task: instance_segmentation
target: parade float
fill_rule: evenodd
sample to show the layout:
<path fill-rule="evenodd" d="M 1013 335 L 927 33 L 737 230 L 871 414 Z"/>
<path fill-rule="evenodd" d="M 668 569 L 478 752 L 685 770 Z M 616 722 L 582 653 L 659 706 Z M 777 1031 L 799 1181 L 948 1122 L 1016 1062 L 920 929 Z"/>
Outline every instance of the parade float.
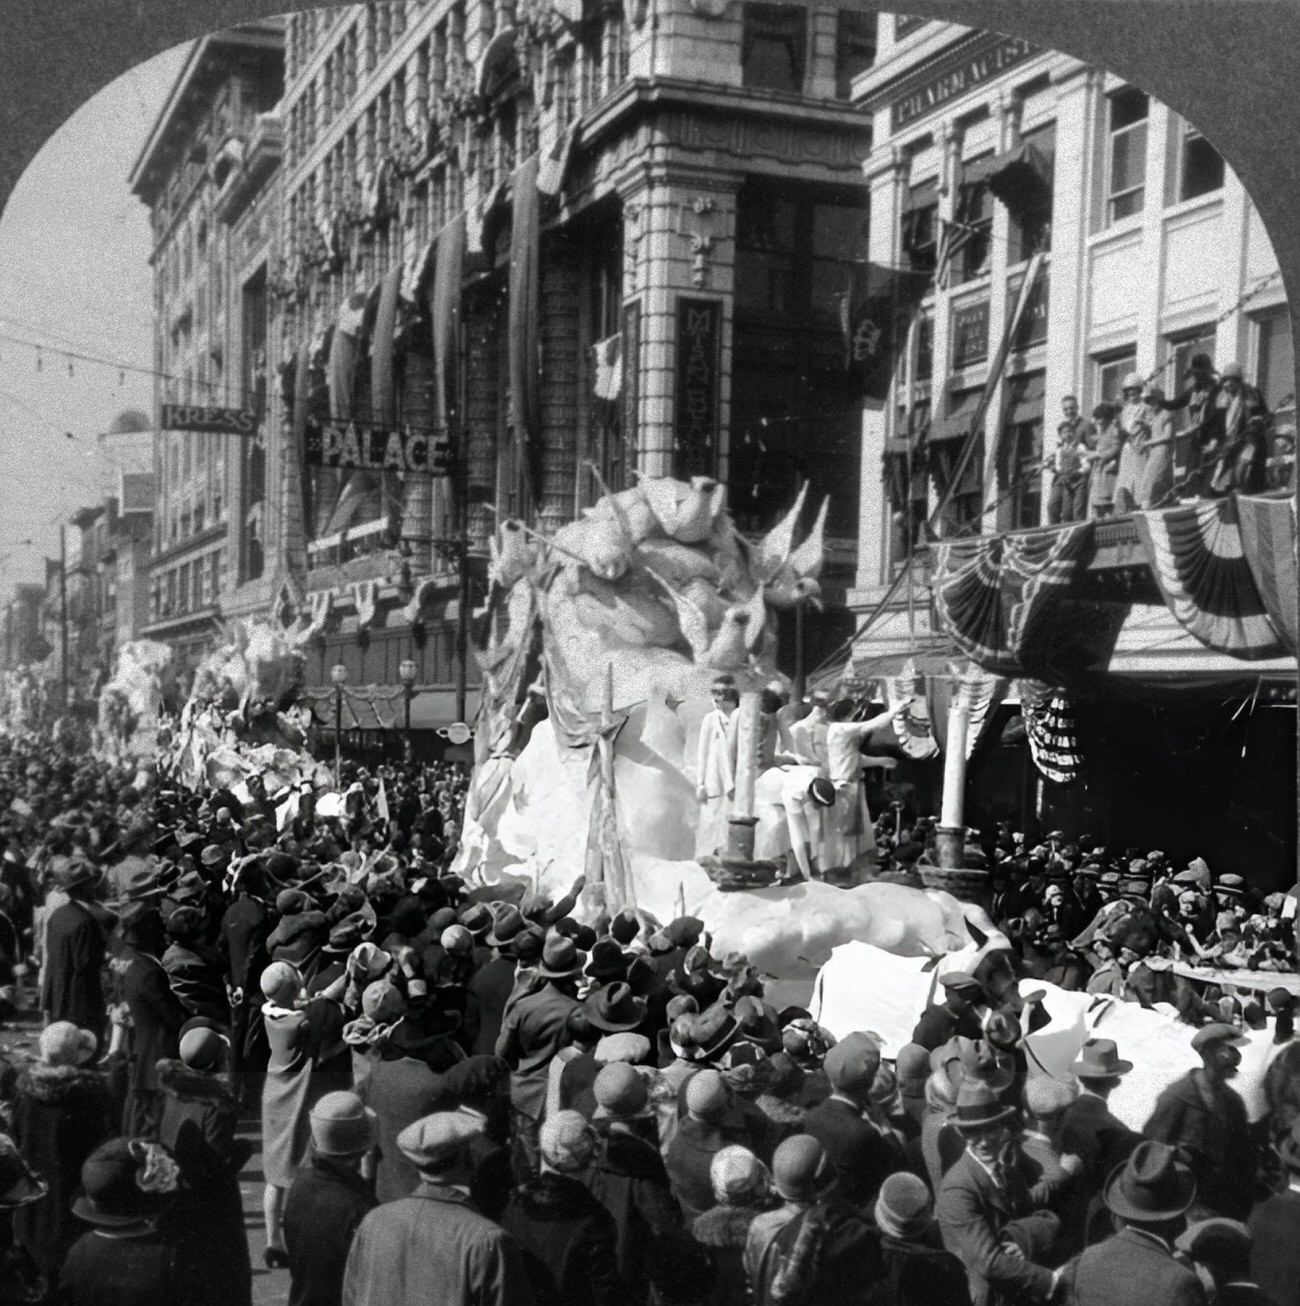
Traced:
<path fill-rule="evenodd" d="M 165 714 L 165 701 L 168 693 L 175 693 L 174 655 L 171 647 L 158 641 L 138 640 L 125 643 L 118 653 L 113 675 L 101 690 L 98 699 L 97 724 L 94 732 L 95 752 L 103 760 L 122 763 L 149 761 L 158 756 L 160 724 Z"/>
<path fill-rule="evenodd" d="M 780 803 L 764 802 L 758 736 L 771 725 L 761 713 L 759 690 L 785 684 L 774 663 L 775 613 L 819 595 L 825 504 L 813 514 L 802 491 L 784 519 L 756 543 L 736 531 L 717 481 L 660 478 L 603 497 L 578 520 L 545 539 L 515 520 L 501 523 L 494 542 L 482 664 L 485 690 L 476 730 L 476 763 L 455 870 L 474 886 L 526 885 L 558 899 L 579 874 L 587 881 L 580 909 L 591 915 L 630 906 L 662 921 L 687 912 L 709 922 L 717 955 L 734 950 L 771 975 L 808 984 L 837 944 L 858 939 L 902 955 L 937 956 L 969 945 L 968 918 L 994 943 L 1000 938 L 982 911 L 946 892 L 880 882 L 843 886 L 787 875 L 786 857 L 763 857 L 764 827 L 786 822 Z M 740 699 L 721 793 L 710 742 L 700 743 L 712 707 L 711 690 L 718 677 L 730 677 Z M 790 802 L 800 798 L 817 768 L 804 767 Z M 706 826 L 718 837 L 700 842 Z"/>

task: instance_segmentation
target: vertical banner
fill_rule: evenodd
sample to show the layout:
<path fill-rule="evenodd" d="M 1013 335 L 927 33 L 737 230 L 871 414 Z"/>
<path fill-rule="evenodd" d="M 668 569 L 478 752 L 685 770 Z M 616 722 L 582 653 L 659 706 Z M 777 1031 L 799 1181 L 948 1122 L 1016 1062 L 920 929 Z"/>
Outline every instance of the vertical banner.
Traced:
<path fill-rule="evenodd" d="M 540 304 L 538 156 L 534 153 L 514 174 L 509 277 L 508 330 L 509 375 L 515 446 L 522 473 L 523 501 L 530 512 L 535 503 L 534 486 L 535 460 L 531 444 L 539 438 L 539 373 L 540 351 L 539 318 Z"/>
<path fill-rule="evenodd" d="M 394 378 L 394 340 L 403 267 L 399 263 L 387 273 L 382 282 L 371 347 L 371 412 L 361 416 L 366 424 L 390 430 L 397 424 L 396 397 Z"/>
<path fill-rule="evenodd" d="M 641 304 L 639 298 L 625 303 L 623 311 L 623 390 L 622 397 L 623 407 L 622 436 L 627 454 L 624 463 L 627 484 L 632 485 L 631 469 L 638 466 L 639 452 L 639 428 L 638 421 L 641 339 Z"/>
<path fill-rule="evenodd" d="M 717 473 L 720 412 L 720 362 L 723 307 L 719 300 L 680 296 L 677 301 L 674 475 L 689 480 L 693 475 L 713 476 Z"/>

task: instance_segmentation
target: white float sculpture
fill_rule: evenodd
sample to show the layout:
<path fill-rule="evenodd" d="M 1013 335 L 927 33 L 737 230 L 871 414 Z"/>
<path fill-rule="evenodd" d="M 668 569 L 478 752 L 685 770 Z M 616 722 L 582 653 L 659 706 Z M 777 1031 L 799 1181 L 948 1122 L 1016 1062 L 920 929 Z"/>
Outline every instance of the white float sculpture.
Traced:
<path fill-rule="evenodd" d="M 149 760 L 157 756 L 160 723 L 167 693 L 175 690 L 173 649 L 168 645 L 152 639 L 126 642 L 119 650 L 113 675 L 99 692 L 96 737 L 97 752 L 106 760 L 120 762 Z"/>
<path fill-rule="evenodd" d="M 579 910 L 589 914 L 629 904 L 662 920 L 689 911 L 714 930 L 714 953 L 739 950 L 772 975 L 808 984 L 836 945 L 858 938 L 906 955 L 928 956 L 968 945 L 967 918 L 971 913 L 991 932 L 987 917 L 946 894 L 879 882 L 846 889 L 815 881 L 723 893 L 696 858 L 698 737 L 715 677 L 725 673 L 745 696 L 777 680 L 773 610 L 818 597 L 825 517 L 824 503 L 805 539 L 795 544 L 807 487 L 781 523 L 757 546 L 739 534 L 724 507 L 723 487 L 715 481 L 660 478 L 605 496 L 581 518 L 545 538 L 514 520 L 501 523 L 494 542 L 483 666 L 483 703 L 476 730 L 476 761 L 456 871 L 475 885 L 527 884 L 558 899 L 580 873 L 588 879 Z M 755 823 L 754 780 L 731 814 L 736 825 Z"/>

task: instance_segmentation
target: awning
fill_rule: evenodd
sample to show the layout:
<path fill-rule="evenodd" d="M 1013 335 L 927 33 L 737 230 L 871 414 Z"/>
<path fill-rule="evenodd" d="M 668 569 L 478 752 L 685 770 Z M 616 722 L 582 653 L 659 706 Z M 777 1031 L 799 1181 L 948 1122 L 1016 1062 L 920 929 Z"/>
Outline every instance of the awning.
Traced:
<path fill-rule="evenodd" d="M 1018 424 L 1041 420 L 1044 414 L 1045 386 L 1045 372 L 1035 372 L 1008 379 L 1006 385 L 1009 398 L 1005 420 L 1007 424 Z"/>
<path fill-rule="evenodd" d="M 404 694 L 402 688 L 386 685 L 362 685 L 344 688 L 342 726 L 343 730 L 402 730 L 405 722 Z M 411 700 L 411 730 L 436 730 L 455 723 L 455 691 L 451 689 L 417 689 Z M 317 725 L 326 730 L 334 730 L 336 691 L 332 688 L 317 687 L 303 690 L 299 698 L 310 710 Z M 474 720 L 479 710 L 481 692 L 476 689 L 467 692 L 466 707 L 467 724 Z"/>
<path fill-rule="evenodd" d="M 949 409 L 947 415 L 931 419 L 928 441 L 931 445 L 947 441 L 964 439 L 969 433 L 971 420 L 978 408 L 982 391 L 978 388 L 951 394 L 948 399 Z"/>
<path fill-rule="evenodd" d="M 959 180 L 959 184 L 965 186 L 973 185 L 987 181 L 999 167 L 1003 156 L 990 153 L 979 157 L 968 162 L 962 162 Z"/>
<path fill-rule="evenodd" d="M 476 72 L 476 91 L 481 98 L 489 100 L 499 93 L 518 75 L 519 69 L 515 27 L 507 27 L 493 37 L 480 58 Z"/>
<path fill-rule="evenodd" d="M 1050 166 L 1045 156 L 1032 144 L 1021 144 L 1015 148 L 993 158 L 985 174 L 990 190 L 995 198 L 1012 210 L 1021 211 L 1050 207 L 1051 193 L 1048 178 Z"/>
<path fill-rule="evenodd" d="M 901 211 L 904 215 L 933 206 L 938 203 L 938 189 L 936 181 L 932 180 L 908 188 L 905 192 Z"/>

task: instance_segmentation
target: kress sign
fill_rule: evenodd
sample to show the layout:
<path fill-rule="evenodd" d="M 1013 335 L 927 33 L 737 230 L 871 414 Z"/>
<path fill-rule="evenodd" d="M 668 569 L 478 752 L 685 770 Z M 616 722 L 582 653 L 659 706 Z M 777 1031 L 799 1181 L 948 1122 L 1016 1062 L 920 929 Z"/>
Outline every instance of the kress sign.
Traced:
<path fill-rule="evenodd" d="M 380 471 L 411 472 L 445 476 L 449 470 L 449 441 L 444 437 L 436 437 L 427 432 L 406 427 L 389 430 L 337 423 L 307 428 L 306 462 L 310 465 L 332 468 L 351 468 Z"/>

